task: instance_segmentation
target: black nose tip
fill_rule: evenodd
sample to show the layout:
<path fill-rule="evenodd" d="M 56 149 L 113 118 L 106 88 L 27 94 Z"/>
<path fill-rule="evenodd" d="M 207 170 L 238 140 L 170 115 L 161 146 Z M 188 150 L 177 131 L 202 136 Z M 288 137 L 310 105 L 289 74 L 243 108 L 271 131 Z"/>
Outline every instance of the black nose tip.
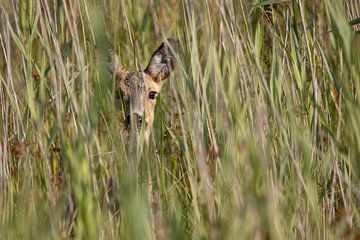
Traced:
<path fill-rule="evenodd" d="M 138 115 L 137 119 L 139 124 L 142 124 L 142 116 L 140 116 Z"/>
<path fill-rule="evenodd" d="M 134 113 L 134 120 L 139 127 L 141 127 L 143 119 L 144 118 L 140 115 L 136 113 Z"/>

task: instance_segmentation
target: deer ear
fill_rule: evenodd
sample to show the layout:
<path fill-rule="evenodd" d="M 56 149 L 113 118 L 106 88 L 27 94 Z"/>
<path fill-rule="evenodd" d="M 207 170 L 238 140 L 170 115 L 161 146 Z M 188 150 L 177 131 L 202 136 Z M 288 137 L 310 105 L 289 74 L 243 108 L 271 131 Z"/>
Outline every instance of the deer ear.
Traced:
<path fill-rule="evenodd" d="M 162 43 L 159 47 L 153 54 L 149 63 L 146 69 L 145 68 L 145 73 L 149 74 L 154 80 L 154 81 L 159 82 L 166 79 L 174 69 L 175 68 L 176 60 L 174 55 L 174 51 L 177 51 L 179 48 L 179 42 L 173 39 L 167 39 L 167 42 Z"/>
<path fill-rule="evenodd" d="M 111 62 L 110 63 L 110 67 L 111 73 L 115 75 L 116 80 L 118 83 L 120 88 L 123 93 L 128 93 L 130 88 L 130 84 L 133 79 L 134 75 L 134 73 L 126 70 L 121 66 L 120 62 L 119 57 L 114 51 L 110 51 L 110 54 L 109 52 Z"/>

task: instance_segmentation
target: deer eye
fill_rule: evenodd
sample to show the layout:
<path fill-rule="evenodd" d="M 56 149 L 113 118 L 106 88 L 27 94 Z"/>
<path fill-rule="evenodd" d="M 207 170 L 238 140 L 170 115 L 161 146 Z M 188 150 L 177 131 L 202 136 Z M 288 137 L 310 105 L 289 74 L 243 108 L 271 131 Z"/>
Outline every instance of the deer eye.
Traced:
<path fill-rule="evenodd" d="M 154 91 L 150 91 L 149 94 L 149 99 L 155 99 L 157 94 L 158 93 Z"/>

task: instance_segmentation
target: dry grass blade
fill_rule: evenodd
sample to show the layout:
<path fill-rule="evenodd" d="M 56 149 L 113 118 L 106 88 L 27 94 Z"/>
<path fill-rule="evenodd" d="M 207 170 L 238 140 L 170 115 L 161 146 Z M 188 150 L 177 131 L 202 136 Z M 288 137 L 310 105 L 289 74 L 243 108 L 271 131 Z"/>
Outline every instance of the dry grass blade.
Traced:
<path fill-rule="evenodd" d="M 0 232 L 3 239 L 50 238 L 125 239 L 356 239 L 360 233 L 359 202 L 360 167 L 357 161 L 360 157 L 360 83 L 359 38 L 354 32 L 360 31 L 360 5 L 358 0 L 331 1 L 245 0 L 182 1 L 170 0 L 101 0 L 97 1 L 75 0 L 0 0 Z M 111 56 L 114 64 L 109 67 Z"/>

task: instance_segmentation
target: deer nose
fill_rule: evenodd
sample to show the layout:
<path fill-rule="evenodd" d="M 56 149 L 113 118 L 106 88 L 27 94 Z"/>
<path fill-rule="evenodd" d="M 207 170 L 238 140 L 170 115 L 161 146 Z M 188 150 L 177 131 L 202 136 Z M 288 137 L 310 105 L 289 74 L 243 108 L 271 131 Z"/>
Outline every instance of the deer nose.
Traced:
<path fill-rule="evenodd" d="M 134 113 L 134 119 L 138 127 L 141 127 L 143 119 L 142 115 L 138 114 L 139 113 Z"/>

